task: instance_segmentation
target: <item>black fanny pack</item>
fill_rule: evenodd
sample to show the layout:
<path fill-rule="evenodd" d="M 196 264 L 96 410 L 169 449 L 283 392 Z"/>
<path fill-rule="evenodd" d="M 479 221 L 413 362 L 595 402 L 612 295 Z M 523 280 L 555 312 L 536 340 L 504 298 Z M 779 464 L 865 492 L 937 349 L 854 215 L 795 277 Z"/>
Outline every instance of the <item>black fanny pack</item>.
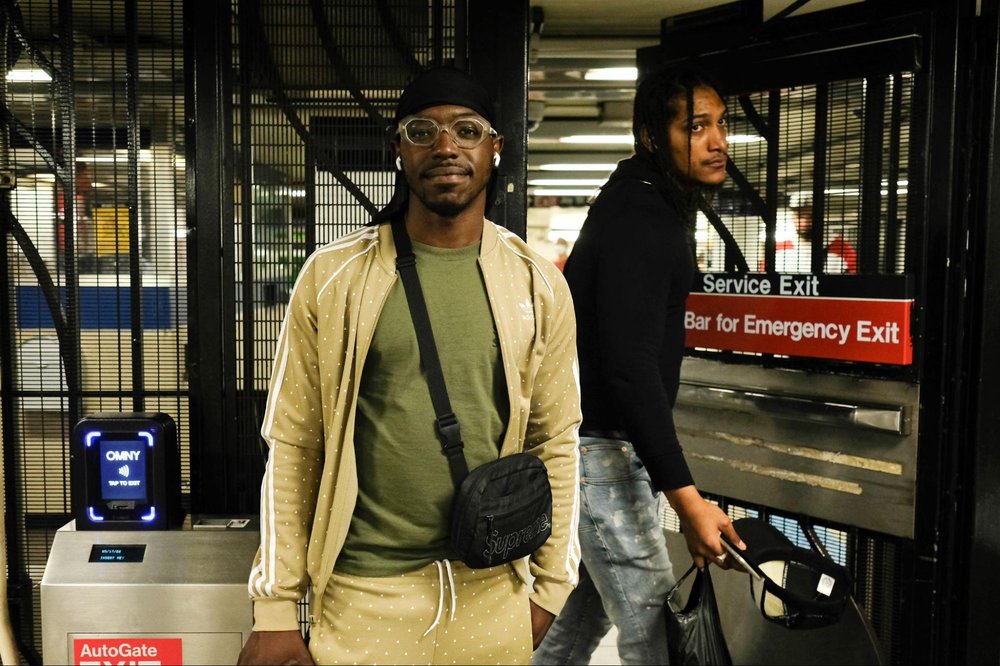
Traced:
<path fill-rule="evenodd" d="M 436 416 L 437 428 L 456 490 L 452 506 L 450 556 L 473 568 L 485 568 L 513 561 L 529 555 L 542 546 L 551 534 L 552 496 L 546 468 L 536 456 L 522 453 L 500 458 L 469 472 L 458 422 L 451 408 L 431 326 L 416 270 L 412 247 L 402 219 L 397 219 L 391 224 L 397 252 L 397 264 L 405 291 Z"/>
<path fill-rule="evenodd" d="M 529 454 L 520 453 L 493 461 L 474 470 L 463 480 L 456 493 L 452 506 L 451 546 L 452 554 L 471 568 L 484 568 L 512 561 L 531 554 L 545 543 L 551 533 L 552 497 L 546 468 L 538 458 Z"/>

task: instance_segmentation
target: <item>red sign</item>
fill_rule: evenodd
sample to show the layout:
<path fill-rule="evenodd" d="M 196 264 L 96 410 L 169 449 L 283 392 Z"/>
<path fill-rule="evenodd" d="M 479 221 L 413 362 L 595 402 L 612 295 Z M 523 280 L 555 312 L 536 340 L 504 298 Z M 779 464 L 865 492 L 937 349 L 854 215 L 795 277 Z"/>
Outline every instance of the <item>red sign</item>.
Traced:
<path fill-rule="evenodd" d="M 140 666 L 162 666 L 182 664 L 182 638 L 173 638 L 120 637 L 116 638 L 74 639 L 74 666 L 105 666 L 109 665 Z"/>
<path fill-rule="evenodd" d="M 799 297 L 779 294 L 777 289 L 745 293 L 691 293 L 687 299 L 686 328 L 686 346 L 691 347 L 906 365 L 912 362 L 910 319 L 912 299 L 820 297 L 814 293 Z M 811 285 L 803 280 L 803 292 Z"/>

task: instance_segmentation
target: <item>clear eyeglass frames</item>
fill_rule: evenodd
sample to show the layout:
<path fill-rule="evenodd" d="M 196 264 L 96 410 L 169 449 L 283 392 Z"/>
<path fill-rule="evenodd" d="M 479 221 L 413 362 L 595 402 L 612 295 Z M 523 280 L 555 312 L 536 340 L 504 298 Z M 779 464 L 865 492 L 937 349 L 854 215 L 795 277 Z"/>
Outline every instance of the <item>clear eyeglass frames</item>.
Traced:
<path fill-rule="evenodd" d="M 453 140 L 460 148 L 469 149 L 477 147 L 489 136 L 497 136 L 497 132 L 486 120 L 476 117 L 459 117 L 446 124 L 442 125 L 430 118 L 416 117 L 411 116 L 403 119 L 398 126 L 399 133 L 414 145 L 425 147 L 433 145 L 438 139 L 440 132 L 447 131 L 451 136 Z"/>

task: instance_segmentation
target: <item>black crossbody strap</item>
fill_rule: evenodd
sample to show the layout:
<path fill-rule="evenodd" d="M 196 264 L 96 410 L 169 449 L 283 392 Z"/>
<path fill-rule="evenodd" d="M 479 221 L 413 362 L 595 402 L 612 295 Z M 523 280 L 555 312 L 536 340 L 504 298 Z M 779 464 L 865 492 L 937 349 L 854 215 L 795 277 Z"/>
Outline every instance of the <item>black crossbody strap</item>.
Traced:
<path fill-rule="evenodd" d="M 397 254 L 396 263 L 404 288 L 419 347 L 421 360 L 425 370 L 431 398 L 436 416 L 436 423 L 443 451 L 447 458 L 454 485 L 457 489 L 469 473 L 458 421 L 451 407 L 429 317 L 416 270 L 416 261 L 404 221 L 398 218 L 391 223 Z"/>

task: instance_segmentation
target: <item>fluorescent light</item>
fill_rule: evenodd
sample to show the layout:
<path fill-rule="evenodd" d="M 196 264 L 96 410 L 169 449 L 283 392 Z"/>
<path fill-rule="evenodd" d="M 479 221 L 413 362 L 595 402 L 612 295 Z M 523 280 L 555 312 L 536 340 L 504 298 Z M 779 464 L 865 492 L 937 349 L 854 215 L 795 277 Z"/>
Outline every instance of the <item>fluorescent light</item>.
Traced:
<path fill-rule="evenodd" d="M 565 212 L 558 212 L 559 208 L 554 211 L 550 216 L 549 225 L 550 229 L 561 230 L 580 230 L 586 218 L 586 211 L 581 212 L 577 209 Z"/>
<path fill-rule="evenodd" d="M 12 82 L 47 82 L 51 81 L 51 76 L 43 70 L 38 68 L 31 68 L 27 69 L 13 69 L 6 73 L 6 80 Z"/>
<path fill-rule="evenodd" d="M 76 156 L 76 162 L 99 163 L 113 163 L 119 161 L 119 157 L 112 155 L 94 155 L 90 156 Z"/>
<path fill-rule="evenodd" d="M 539 165 L 538 169 L 544 171 L 584 171 L 609 172 L 615 169 L 618 164 L 610 163 L 570 163 L 566 164 L 551 163 Z"/>
<path fill-rule="evenodd" d="M 576 179 L 542 178 L 540 179 L 528 179 L 528 185 L 531 186 L 596 186 L 602 186 L 608 179 Z"/>
<path fill-rule="evenodd" d="M 606 68 L 590 69 L 585 72 L 584 79 L 595 81 L 635 81 L 637 78 L 637 67 L 614 67 L 612 68 Z"/>
<path fill-rule="evenodd" d="M 111 154 L 93 155 L 80 155 L 76 156 L 76 162 L 103 163 L 114 163 L 127 161 L 129 157 L 127 149 L 120 149 Z M 138 161 L 143 162 L 148 162 L 152 161 L 152 152 L 146 148 L 139 151 Z"/>
<path fill-rule="evenodd" d="M 854 196 L 862 194 L 859 188 L 826 188 L 823 193 L 830 195 L 837 195 Z M 907 194 L 909 189 L 905 186 L 907 181 L 900 181 L 899 184 L 904 186 L 897 189 L 897 194 Z M 885 189 L 880 190 L 880 195 L 884 196 L 888 195 L 888 190 Z"/>
<path fill-rule="evenodd" d="M 634 142 L 634 138 L 632 134 L 613 135 L 609 134 L 603 134 L 599 135 L 572 135 L 558 138 L 560 142 L 569 143 L 616 144 L 632 145 Z M 743 144 L 760 142 L 766 140 L 762 137 L 757 135 L 737 134 L 733 134 L 726 137 L 729 144 Z M 554 165 L 551 170 L 558 170 Z M 615 164 L 610 167 L 614 168 Z"/>
<path fill-rule="evenodd" d="M 538 188 L 529 193 L 536 196 L 590 196 L 594 195 L 598 192 L 598 188 L 555 188 L 551 189 L 547 188 Z"/>
<path fill-rule="evenodd" d="M 590 144 L 617 144 L 632 145 L 635 141 L 631 134 L 616 135 L 606 134 L 602 135 L 573 135 L 560 137 L 559 141 L 565 143 Z"/>

